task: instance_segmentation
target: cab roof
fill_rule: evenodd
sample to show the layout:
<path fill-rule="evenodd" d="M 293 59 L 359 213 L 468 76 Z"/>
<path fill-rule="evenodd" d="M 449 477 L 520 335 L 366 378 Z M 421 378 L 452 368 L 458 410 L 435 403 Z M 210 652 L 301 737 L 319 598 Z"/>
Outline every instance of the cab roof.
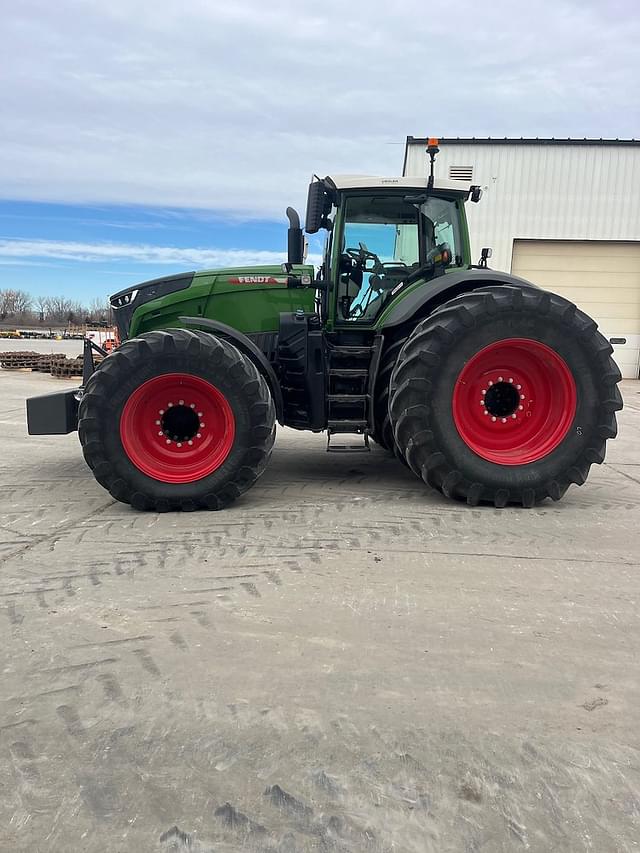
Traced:
<path fill-rule="evenodd" d="M 338 190 L 359 189 L 391 189 L 395 187 L 411 190 L 426 190 L 428 186 L 428 177 L 416 176 L 390 177 L 354 175 L 332 175 L 324 178 Z M 471 182 L 453 180 L 443 180 L 436 177 L 434 181 L 433 189 L 448 192 L 453 192 L 467 196 L 471 187 Z"/>

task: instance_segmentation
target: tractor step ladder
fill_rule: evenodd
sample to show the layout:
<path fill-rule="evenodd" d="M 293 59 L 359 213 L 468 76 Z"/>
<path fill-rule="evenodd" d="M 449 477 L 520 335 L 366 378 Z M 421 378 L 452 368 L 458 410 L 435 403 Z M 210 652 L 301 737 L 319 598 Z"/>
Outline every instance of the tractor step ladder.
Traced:
<path fill-rule="evenodd" d="M 333 433 L 328 428 L 327 435 L 327 452 L 338 453 L 370 452 L 369 437 L 367 432 L 362 435 L 363 441 L 362 445 L 353 443 L 336 445 L 331 443 Z"/>
<path fill-rule="evenodd" d="M 372 367 L 374 375 L 379 358 L 382 340 L 380 337 L 370 346 L 352 346 L 328 345 L 328 385 L 327 452 L 370 452 L 369 436 L 373 429 L 373 390 L 371 386 Z M 359 435 L 363 443 L 352 443 L 336 444 L 332 442 L 336 435 Z"/>

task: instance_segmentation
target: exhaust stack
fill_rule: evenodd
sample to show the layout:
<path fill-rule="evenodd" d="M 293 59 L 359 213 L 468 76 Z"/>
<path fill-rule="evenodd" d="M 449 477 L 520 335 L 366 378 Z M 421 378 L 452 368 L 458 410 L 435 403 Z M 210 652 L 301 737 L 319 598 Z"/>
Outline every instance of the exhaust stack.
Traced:
<path fill-rule="evenodd" d="M 303 263 L 304 249 L 304 244 L 303 233 L 301 228 L 299 215 L 296 210 L 291 207 L 287 207 L 286 214 L 289 220 L 288 237 L 288 263 L 292 265 L 298 265 Z"/>

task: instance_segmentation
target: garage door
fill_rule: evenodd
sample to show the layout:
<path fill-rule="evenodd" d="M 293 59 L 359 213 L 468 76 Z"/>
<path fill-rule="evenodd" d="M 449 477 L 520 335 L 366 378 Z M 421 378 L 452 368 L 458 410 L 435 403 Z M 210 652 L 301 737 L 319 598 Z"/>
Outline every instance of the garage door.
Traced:
<path fill-rule="evenodd" d="M 640 243 L 620 243 L 600 241 L 552 241 L 514 240 L 512 272 L 541 286 L 568 298 L 597 321 L 601 332 L 613 342 L 614 356 L 625 378 L 638 378 L 640 371 Z"/>

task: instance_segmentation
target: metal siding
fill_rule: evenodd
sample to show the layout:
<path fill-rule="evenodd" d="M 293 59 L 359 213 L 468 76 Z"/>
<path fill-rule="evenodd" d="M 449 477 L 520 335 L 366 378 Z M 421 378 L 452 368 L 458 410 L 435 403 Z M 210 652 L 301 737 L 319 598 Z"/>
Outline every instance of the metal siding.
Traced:
<path fill-rule="evenodd" d="M 477 260 L 483 246 L 493 247 L 491 267 L 510 271 L 514 239 L 597 240 L 640 240 L 640 147 L 611 144 L 593 145 L 485 144 L 480 143 L 442 145 L 436 163 L 436 174 L 445 178 L 451 165 L 474 165 L 473 183 L 481 185 L 485 193 L 479 204 L 467 203 L 467 208 L 473 256 Z M 424 144 L 408 143 L 405 170 L 405 175 L 426 175 L 428 167 Z"/>
<path fill-rule="evenodd" d="M 626 343 L 614 345 L 614 356 L 625 378 L 638 378 L 640 363 L 640 242 L 521 241 L 515 242 L 513 258 L 513 272 L 569 299 L 597 321 L 601 331 L 607 338 L 624 338 Z"/>

